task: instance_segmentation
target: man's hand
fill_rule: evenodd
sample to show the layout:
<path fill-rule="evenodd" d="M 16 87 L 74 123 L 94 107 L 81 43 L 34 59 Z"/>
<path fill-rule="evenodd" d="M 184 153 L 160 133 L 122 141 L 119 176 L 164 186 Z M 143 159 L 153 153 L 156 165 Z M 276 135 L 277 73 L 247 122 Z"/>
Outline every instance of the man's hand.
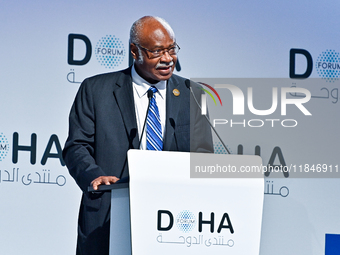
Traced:
<path fill-rule="evenodd" d="M 92 181 L 91 184 L 92 185 L 94 190 L 98 190 L 98 186 L 103 184 L 105 185 L 109 185 L 115 183 L 120 179 L 114 176 L 101 176 L 97 178 Z"/>

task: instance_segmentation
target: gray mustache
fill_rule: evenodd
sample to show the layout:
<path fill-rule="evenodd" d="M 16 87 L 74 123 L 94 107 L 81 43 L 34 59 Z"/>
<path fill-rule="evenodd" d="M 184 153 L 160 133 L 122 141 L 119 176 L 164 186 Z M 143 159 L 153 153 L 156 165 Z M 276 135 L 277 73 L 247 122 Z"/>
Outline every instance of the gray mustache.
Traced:
<path fill-rule="evenodd" d="M 159 68 L 168 67 L 172 67 L 174 63 L 172 60 L 170 63 L 158 63 L 156 67 L 156 69 Z"/>

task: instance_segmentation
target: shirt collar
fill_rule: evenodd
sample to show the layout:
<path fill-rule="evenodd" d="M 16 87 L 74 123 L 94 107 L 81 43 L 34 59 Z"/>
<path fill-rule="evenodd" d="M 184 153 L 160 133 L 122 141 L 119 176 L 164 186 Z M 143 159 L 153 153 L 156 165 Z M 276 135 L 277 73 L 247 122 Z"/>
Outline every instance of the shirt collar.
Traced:
<path fill-rule="evenodd" d="M 138 95 L 140 98 L 144 96 L 147 92 L 149 90 L 150 86 L 153 86 L 157 88 L 158 89 L 157 93 L 164 99 L 165 97 L 166 87 L 167 81 L 165 80 L 159 81 L 159 82 L 155 84 L 151 84 L 141 77 L 136 71 L 134 65 L 132 67 L 131 74 L 133 83 L 137 86 L 134 86 Z"/>

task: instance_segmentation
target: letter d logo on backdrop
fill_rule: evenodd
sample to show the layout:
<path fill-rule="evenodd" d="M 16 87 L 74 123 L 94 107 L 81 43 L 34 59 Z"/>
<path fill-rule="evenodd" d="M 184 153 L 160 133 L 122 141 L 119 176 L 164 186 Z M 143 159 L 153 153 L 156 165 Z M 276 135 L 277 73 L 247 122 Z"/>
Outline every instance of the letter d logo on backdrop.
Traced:
<path fill-rule="evenodd" d="M 290 67 L 289 74 L 290 78 L 301 79 L 307 78 L 311 75 L 313 67 L 313 62 L 311 54 L 306 50 L 302 49 L 291 49 L 290 52 Z M 296 55 L 298 54 L 302 55 L 306 58 L 307 62 L 306 70 L 304 73 L 300 74 L 296 74 L 295 70 L 296 64 Z"/>
<path fill-rule="evenodd" d="M 92 46 L 90 41 L 88 37 L 84 35 L 80 34 L 69 34 L 68 39 L 68 64 L 71 65 L 84 65 L 88 63 L 91 58 L 92 52 Z M 85 44 L 85 53 L 83 59 L 79 60 L 75 60 L 74 57 L 74 42 L 76 39 L 79 40 L 83 41 Z"/>
<path fill-rule="evenodd" d="M 102 67 L 113 69 L 119 67 L 122 63 L 125 57 L 126 51 L 123 42 L 119 38 L 114 35 L 107 35 L 98 40 L 98 41 L 95 47 L 95 55 L 98 62 Z M 68 39 L 68 64 L 71 65 L 79 65 L 77 66 L 86 65 L 90 61 L 92 53 L 92 45 L 90 39 L 86 36 L 82 34 L 69 34 Z"/>

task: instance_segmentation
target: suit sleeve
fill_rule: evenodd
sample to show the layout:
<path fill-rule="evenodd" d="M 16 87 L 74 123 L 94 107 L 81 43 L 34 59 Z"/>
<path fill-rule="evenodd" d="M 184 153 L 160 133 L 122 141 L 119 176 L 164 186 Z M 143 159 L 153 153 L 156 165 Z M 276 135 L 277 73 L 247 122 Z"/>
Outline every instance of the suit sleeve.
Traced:
<path fill-rule="evenodd" d="M 88 185 L 97 177 L 106 175 L 104 171 L 96 164 L 94 151 L 95 135 L 95 105 L 94 105 L 92 89 L 89 79 L 86 79 L 81 85 L 77 94 L 69 115 L 69 134 L 63 150 L 63 158 L 70 173 L 84 193 L 87 193 Z"/>

